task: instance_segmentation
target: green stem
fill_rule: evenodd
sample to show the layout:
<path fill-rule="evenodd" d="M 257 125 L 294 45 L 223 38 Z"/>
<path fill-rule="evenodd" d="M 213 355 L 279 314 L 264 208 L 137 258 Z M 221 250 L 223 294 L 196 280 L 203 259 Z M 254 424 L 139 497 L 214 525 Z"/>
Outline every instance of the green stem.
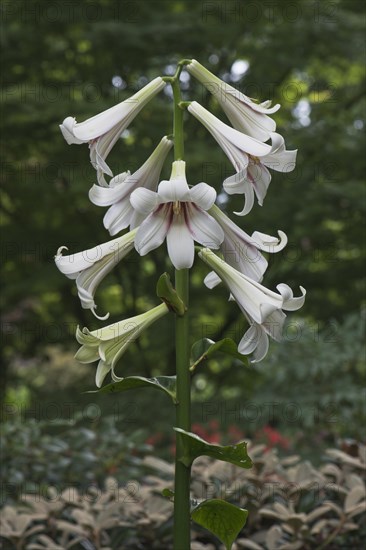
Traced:
<path fill-rule="evenodd" d="M 191 409 L 188 334 L 189 327 L 187 310 L 183 316 L 176 316 L 176 360 L 177 392 L 176 419 L 176 426 L 187 431 L 191 431 Z M 187 467 L 178 460 L 183 453 L 181 438 L 177 436 L 176 441 L 174 512 L 174 550 L 190 550 L 190 467 Z M 181 95 L 179 84 L 179 76 L 183 65 L 179 65 L 172 84 L 174 103 L 174 121 L 173 125 L 174 139 L 174 160 L 184 160 L 183 110 L 179 106 Z M 183 301 L 187 308 L 189 299 L 189 269 L 175 270 L 175 285 L 178 295 Z"/>
<path fill-rule="evenodd" d="M 174 160 L 183 160 L 184 156 L 184 147 L 183 124 L 183 110 L 178 106 L 181 101 L 181 94 L 179 84 L 179 73 L 175 78 L 172 84 L 174 104 L 174 120 L 173 124 L 174 144 Z"/>
<path fill-rule="evenodd" d="M 191 431 L 190 382 L 188 341 L 188 314 L 187 311 L 183 317 L 176 317 L 176 364 L 177 386 L 176 426 L 187 431 Z M 174 550 L 190 550 L 190 468 L 179 462 L 178 458 L 183 454 L 182 443 L 181 439 L 178 434 L 176 439 L 175 484 L 174 509 Z M 183 269 L 175 271 L 175 284 L 177 292 L 188 308 L 189 290 L 189 269 Z"/>

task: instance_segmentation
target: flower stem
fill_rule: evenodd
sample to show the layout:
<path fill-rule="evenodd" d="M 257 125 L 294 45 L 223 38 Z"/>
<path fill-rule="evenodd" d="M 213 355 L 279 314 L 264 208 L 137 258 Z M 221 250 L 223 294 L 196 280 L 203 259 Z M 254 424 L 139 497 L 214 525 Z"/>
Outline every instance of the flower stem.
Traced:
<path fill-rule="evenodd" d="M 183 316 L 176 316 L 176 372 L 177 382 L 176 426 L 187 431 L 191 430 L 190 374 L 189 367 L 188 329 L 189 329 L 187 310 Z M 190 550 L 190 468 L 181 463 L 179 459 L 183 452 L 181 438 L 177 437 L 176 442 L 175 477 L 174 516 L 174 550 Z M 172 83 L 174 106 L 174 121 L 173 125 L 174 139 L 174 155 L 175 161 L 184 159 L 183 110 L 178 106 L 182 99 L 179 84 L 179 76 L 183 66 L 179 65 Z M 179 297 L 183 300 L 184 304 L 188 309 L 189 293 L 189 269 L 175 270 L 175 287 Z"/>
<path fill-rule="evenodd" d="M 178 73 L 172 84 L 174 104 L 174 120 L 173 124 L 174 144 L 174 160 L 183 160 L 184 156 L 184 146 L 183 123 L 183 117 L 184 111 L 180 108 L 179 104 L 181 101 L 181 94 L 179 84 L 179 75 Z"/>
<path fill-rule="evenodd" d="M 187 311 L 183 317 L 176 316 L 176 364 L 177 386 L 176 426 L 187 431 L 191 431 L 190 382 L 189 360 L 188 341 L 188 315 Z M 178 460 L 183 452 L 181 438 L 176 437 L 175 485 L 174 508 L 174 550 L 190 550 L 190 467 L 187 467 Z M 188 305 L 189 291 L 189 269 L 176 270 L 175 281 L 176 291 L 187 307 Z"/>

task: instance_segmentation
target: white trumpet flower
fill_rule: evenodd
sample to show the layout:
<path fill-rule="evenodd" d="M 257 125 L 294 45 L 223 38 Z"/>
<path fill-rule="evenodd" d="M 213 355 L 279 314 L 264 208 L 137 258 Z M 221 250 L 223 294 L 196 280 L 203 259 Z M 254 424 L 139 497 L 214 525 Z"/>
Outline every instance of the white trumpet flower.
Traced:
<path fill-rule="evenodd" d="M 270 133 L 271 145 L 262 142 L 232 128 L 221 121 L 198 103 L 194 101 L 188 107 L 188 111 L 202 123 L 216 140 L 236 170 L 235 174 L 225 179 L 223 186 L 227 194 L 245 194 L 246 200 L 243 210 L 235 214 L 244 215 L 250 212 L 254 203 L 254 193 L 257 197 L 258 203 L 262 205 L 271 179 L 271 175 L 267 168 L 282 172 L 288 172 L 294 170 L 297 151 L 286 151 L 283 137 L 276 133 Z"/>
<path fill-rule="evenodd" d="M 131 97 L 124 101 L 90 118 L 83 122 L 79 123 L 72 117 L 67 117 L 60 126 L 61 131 L 68 144 L 74 144 L 89 143 L 91 163 L 97 171 L 98 182 L 102 185 L 106 185 L 104 174 L 113 177 L 113 174 L 106 162 L 107 156 L 122 133 L 130 124 L 135 117 L 150 100 L 150 99 L 163 89 L 166 84 L 161 77 L 157 77 Z"/>
<path fill-rule="evenodd" d="M 143 221 L 144 217 L 134 210 L 130 202 L 130 196 L 133 190 L 141 187 L 155 191 L 158 184 L 162 167 L 167 155 L 173 144 L 173 142 L 164 136 L 154 151 L 141 167 L 131 175 L 129 171 L 118 175 L 111 179 L 108 186 L 93 185 L 89 192 L 89 197 L 91 202 L 99 206 L 110 206 L 103 219 L 104 225 L 112 236 L 129 226 L 134 229 Z"/>
<path fill-rule="evenodd" d="M 276 130 L 276 124 L 274 120 L 267 115 L 274 113 L 280 109 L 279 103 L 270 108 L 271 103 L 269 100 L 262 103 L 257 103 L 242 93 L 213 74 L 197 61 L 193 60 L 186 67 L 190 74 L 202 83 L 208 90 L 218 101 L 229 119 L 234 128 L 250 136 L 262 141 L 266 141 L 270 138 L 270 134 Z"/>
<path fill-rule="evenodd" d="M 269 346 L 269 336 L 276 341 L 281 341 L 283 327 L 286 316 L 281 309 L 269 315 L 263 323 L 259 324 L 254 321 L 248 314 L 246 316 L 250 324 L 249 328 L 243 336 L 238 346 L 238 351 L 245 355 L 253 353 L 252 363 L 260 362 L 267 354 Z M 280 284 L 276 287 L 284 298 L 283 310 L 293 311 L 300 309 L 304 303 L 306 292 L 304 288 L 300 286 L 303 295 L 299 297 L 294 297 L 291 288 L 285 284 Z"/>
<path fill-rule="evenodd" d="M 297 150 L 290 151 L 286 150 L 284 139 L 281 135 L 272 132 L 271 136 L 272 144 L 271 151 L 266 155 L 261 157 L 248 155 L 247 164 L 235 174 L 225 179 L 223 186 L 227 194 L 245 194 L 245 203 L 242 212 L 234 212 L 238 215 L 245 215 L 250 212 L 254 204 L 254 196 L 256 196 L 259 205 L 262 206 L 271 180 L 271 175 L 268 168 L 281 172 L 291 172 L 295 167 L 296 162 Z"/>
<path fill-rule="evenodd" d="M 302 307 L 305 300 L 306 290 L 301 286 L 302 296 L 294 297 L 291 288 L 285 284 L 277 284 L 278 293 L 272 291 L 241 273 L 217 256 L 210 250 L 206 248 L 199 252 L 200 258 L 216 272 L 230 290 L 231 298 L 235 300 L 240 309 L 251 325 L 241 340 L 238 346 L 238 352 L 248 354 L 257 350 L 255 361 L 263 359 L 268 349 L 268 335 L 277 340 L 281 339 L 283 324 L 286 317 L 282 310 L 294 311 Z"/>
<path fill-rule="evenodd" d="M 99 284 L 104 278 L 134 247 L 134 240 L 137 230 L 136 229 L 120 237 L 87 250 L 78 253 L 65 256 L 61 252 L 68 247 L 63 246 L 58 249 L 55 258 L 56 265 L 61 272 L 71 279 L 75 279 L 79 298 L 80 298 L 82 308 L 91 310 L 94 315 L 99 319 L 104 320 L 109 317 L 109 313 L 101 317 L 95 312 L 96 306 L 94 299 L 94 295 Z"/>
<path fill-rule="evenodd" d="M 214 204 L 208 212 L 220 225 L 224 232 L 224 239 L 220 247 L 222 253 L 226 262 L 240 272 L 257 282 L 261 282 L 268 265 L 267 261 L 259 251 L 274 253 L 281 251 L 286 245 L 288 241 L 286 234 L 282 231 L 278 231 L 279 238 L 256 231 L 250 236 L 238 226 Z M 205 279 L 205 285 L 211 288 L 220 283 L 220 278 L 212 271 Z"/>
<path fill-rule="evenodd" d="M 194 258 L 194 241 L 212 248 L 218 248 L 223 240 L 224 234 L 219 224 L 206 212 L 213 204 L 216 198 L 216 192 L 212 187 L 202 182 L 189 189 L 185 175 L 185 161 L 175 161 L 172 166 L 172 172 L 170 180 L 160 182 L 157 192 L 142 188 L 136 189 L 131 195 L 130 200 L 134 209 L 145 218 L 138 229 L 135 240 L 135 247 L 141 257 L 162 244 L 166 238 L 169 257 L 176 269 L 190 268 L 193 264 Z"/>
<path fill-rule="evenodd" d="M 74 357 L 81 363 L 91 363 L 99 360 L 96 373 L 96 386 L 100 388 L 106 376 L 111 370 L 112 381 L 118 381 L 124 379 L 119 377 L 115 373 L 115 365 L 127 349 L 129 345 L 135 341 L 143 331 L 153 323 L 168 313 L 169 309 L 164 302 L 158 306 L 142 314 L 118 322 L 97 330 L 89 331 L 86 327 L 81 330 L 77 327 L 76 338 L 81 346 Z"/>

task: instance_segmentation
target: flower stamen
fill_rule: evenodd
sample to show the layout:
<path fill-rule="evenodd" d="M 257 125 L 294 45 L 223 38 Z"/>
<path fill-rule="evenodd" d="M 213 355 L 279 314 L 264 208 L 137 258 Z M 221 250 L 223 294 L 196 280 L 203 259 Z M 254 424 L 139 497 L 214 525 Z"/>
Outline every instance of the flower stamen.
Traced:
<path fill-rule="evenodd" d="M 175 215 L 179 215 L 181 211 L 181 205 L 180 201 L 175 201 L 173 204 L 173 211 Z"/>

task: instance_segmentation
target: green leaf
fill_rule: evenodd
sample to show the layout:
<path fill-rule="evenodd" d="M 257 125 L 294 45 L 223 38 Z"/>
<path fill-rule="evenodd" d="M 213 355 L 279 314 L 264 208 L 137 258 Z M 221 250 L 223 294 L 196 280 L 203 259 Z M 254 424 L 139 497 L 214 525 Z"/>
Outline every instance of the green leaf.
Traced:
<path fill-rule="evenodd" d="M 195 459 L 199 456 L 205 455 L 219 460 L 231 463 L 239 467 L 246 468 L 251 468 L 253 464 L 247 453 L 247 442 L 240 442 L 235 445 L 222 446 L 215 444 L 210 444 L 195 434 L 175 427 L 174 429 L 182 440 L 183 455 L 177 459 L 187 467 L 189 467 Z"/>
<path fill-rule="evenodd" d="M 207 338 L 203 338 L 193 344 L 191 351 L 191 365 L 190 370 L 193 371 L 199 363 L 208 358 L 216 352 L 224 353 L 238 359 L 247 366 L 249 365 L 247 357 L 237 351 L 237 344 L 230 338 L 225 338 L 217 342 L 214 341 Z"/>
<path fill-rule="evenodd" d="M 163 273 L 160 277 L 157 283 L 156 290 L 157 295 L 168 307 L 168 308 L 179 316 L 183 316 L 186 310 L 186 306 L 179 296 L 174 288 L 171 283 L 170 278 L 168 273 Z"/>
<path fill-rule="evenodd" d="M 235 506 L 222 500 L 216 499 L 207 500 L 198 505 L 191 513 L 191 517 L 195 522 L 208 530 L 221 540 L 225 545 L 227 550 L 231 550 L 233 544 L 239 533 L 246 523 L 248 511 Z"/>
<path fill-rule="evenodd" d="M 151 378 L 147 378 L 139 376 L 131 376 L 123 379 L 121 381 L 109 384 L 96 391 L 86 392 L 89 393 L 113 393 L 122 392 L 141 387 L 151 387 L 159 390 L 169 395 L 175 405 L 177 403 L 176 392 L 176 376 L 162 376 Z"/>

